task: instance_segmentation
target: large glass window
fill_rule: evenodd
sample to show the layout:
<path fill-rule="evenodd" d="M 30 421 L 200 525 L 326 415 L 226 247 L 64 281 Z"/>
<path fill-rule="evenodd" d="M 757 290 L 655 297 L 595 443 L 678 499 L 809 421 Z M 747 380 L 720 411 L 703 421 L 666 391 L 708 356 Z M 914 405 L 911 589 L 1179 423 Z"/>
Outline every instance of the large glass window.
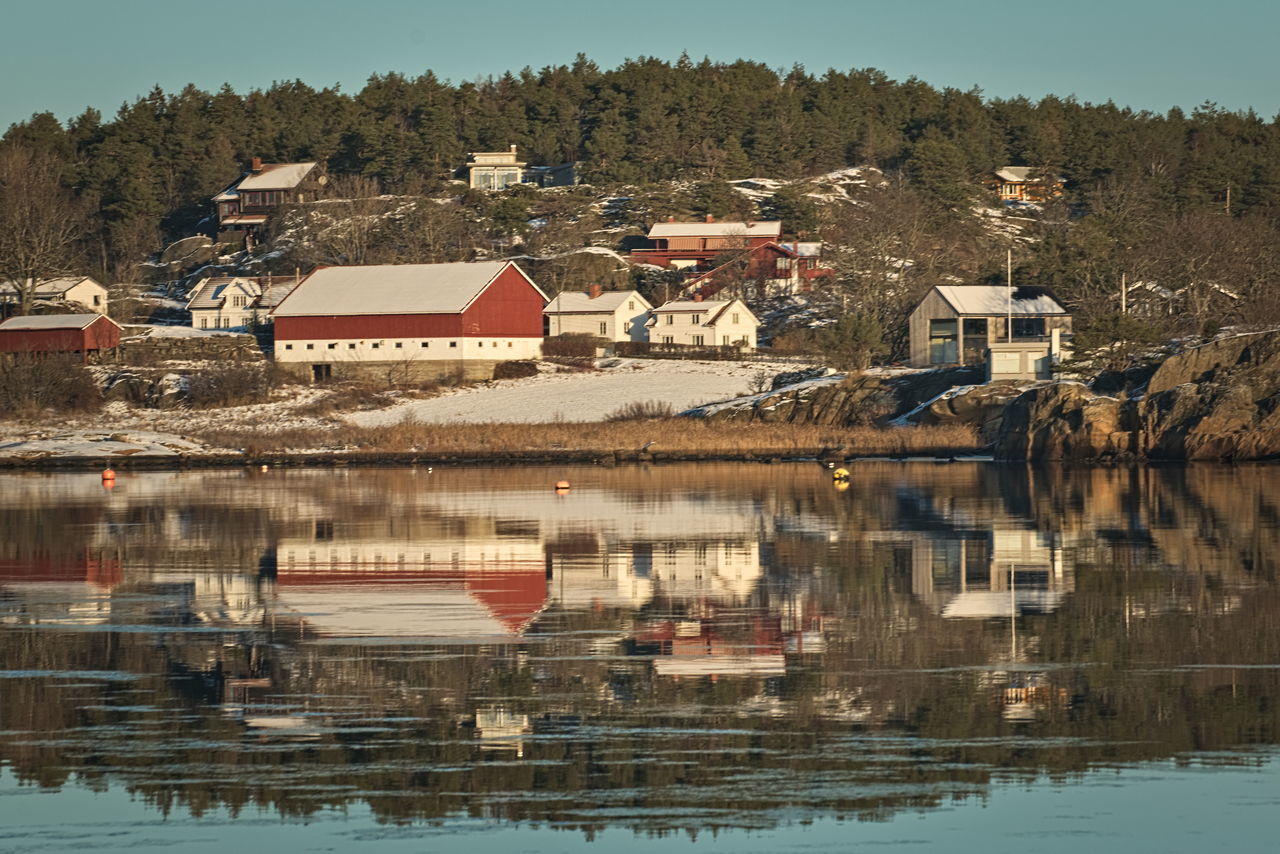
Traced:
<path fill-rule="evenodd" d="M 1045 319 L 1040 317 L 1014 317 L 1013 322 L 1013 338 L 1036 338 L 1045 336 Z"/>

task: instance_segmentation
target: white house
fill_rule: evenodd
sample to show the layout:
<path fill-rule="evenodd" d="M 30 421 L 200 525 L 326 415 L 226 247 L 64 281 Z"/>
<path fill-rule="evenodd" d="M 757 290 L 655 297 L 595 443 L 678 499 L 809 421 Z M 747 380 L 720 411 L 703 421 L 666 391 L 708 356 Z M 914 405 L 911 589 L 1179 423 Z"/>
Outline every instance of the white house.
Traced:
<path fill-rule="evenodd" d="M 647 341 L 647 329 L 644 325 L 652 305 L 635 290 L 605 292 L 594 284 L 588 292 L 567 292 L 559 294 L 543 311 L 547 321 L 547 335 L 584 334 L 605 338 L 611 341 Z"/>
<path fill-rule="evenodd" d="M 737 346 L 753 350 L 757 345 L 758 320 L 741 300 L 717 301 L 695 301 L 672 301 L 654 309 L 647 323 L 650 343 L 698 346 Z"/>
<path fill-rule="evenodd" d="M 521 183 L 526 162 L 518 161 L 517 146 L 512 144 L 507 152 L 471 152 L 468 166 L 469 186 L 474 189 L 491 190 L 503 190 L 510 186 Z"/>
<path fill-rule="evenodd" d="M 89 276 L 72 276 L 41 281 L 35 287 L 35 299 L 39 301 L 52 302 L 69 302 L 78 304 L 98 314 L 106 314 L 108 305 L 108 289 Z M 21 298 L 18 286 L 13 282 L 0 283 L 0 302 L 19 302 Z"/>

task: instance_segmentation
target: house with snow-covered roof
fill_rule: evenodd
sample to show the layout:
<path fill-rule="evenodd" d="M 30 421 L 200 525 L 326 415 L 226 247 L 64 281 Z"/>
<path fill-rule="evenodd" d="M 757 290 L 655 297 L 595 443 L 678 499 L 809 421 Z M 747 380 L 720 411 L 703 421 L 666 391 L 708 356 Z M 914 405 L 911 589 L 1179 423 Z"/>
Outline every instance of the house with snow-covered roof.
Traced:
<path fill-rule="evenodd" d="M 34 299 L 39 302 L 54 303 L 73 303 L 98 314 L 107 314 L 109 290 L 90 276 L 69 276 L 42 280 L 36 283 L 33 292 Z M 21 302 L 21 290 L 15 282 L 0 282 L 0 303 L 17 304 Z"/>
<path fill-rule="evenodd" d="M 695 347 L 736 347 L 753 350 L 757 345 L 758 321 L 742 300 L 703 300 L 696 298 L 669 302 L 654 309 L 647 323 L 650 343 L 660 345 L 679 345 Z"/>
<path fill-rule="evenodd" d="M 646 235 L 651 246 L 634 250 L 630 254 L 633 262 L 650 264 L 665 268 L 680 269 L 708 269 L 715 260 L 726 252 L 750 250 L 769 242 L 776 242 L 781 236 L 781 221 L 718 222 L 711 216 L 707 216 L 704 222 L 678 222 L 671 218 L 664 222 L 655 223 Z"/>
<path fill-rule="evenodd" d="M 283 367 L 318 382 L 344 372 L 397 382 L 458 376 L 468 379 L 490 379 L 499 362 L 537 358 L 541 353 L 546 294 L 512 261 L 464 263 L 321 267 L 306 276 L 271 312 L 275 330 L 274 358 Z"/>
<path fill-rule="evenodd" d="M 604 291 L 597 285 L 592 285 L 587 292 L 564 292 L 555 297 L 544 309 L 547 336 L 551 337 L 568 334 L 581 334 L 604 338 L 611 341 L 647 341 L 646 321 L 652 305 L 635 290 L 621 291 Z"/>
<path fill-rule="evenodd" d="M 1053 351 L 1072 330 L 1072 317 L 1049 289 L 1038 287 L 1009 287 L 992 285 L 939 285 L 929 290 L 909 316 L 910 364 L 915 367 L 946 367 L 967 364 L 975 365 L 990 361 L 993 378 L 1023 378 L 1028 375 L 1047 377 L 1049 365 L 1061 353 Z"/>
<path fill-rule="evenodd" d="M 251 245 L 261 234 L 270 218 L 281 206 L 314 201 L 328 179 L 318 162 L 264 164 L 260 157 L 254 157 L 247 172 L 212 199 L 217 208 L 220 239 L 235 242 L 242 240 Z"/>
<path fill-rule="evenodd" d="M 292 276 L 282 277 L 211 277 L 201 280 L 188 295 L 187 308 L 191 316 L 191 326 L 195 329 L 225 329 L 254 326 L 270 321 L 270 312 L 300 280 Z"/>
<path fill-rule="evenodd" d="M 1062 194 L 1064 182 L 1061 177 L 1046 177 L 1033 167 L 1019 166 L 1004 166 L 994 172 L 992 177 L 986 183 L 994 189 L 1003 203 L 1039 203 Z"/>

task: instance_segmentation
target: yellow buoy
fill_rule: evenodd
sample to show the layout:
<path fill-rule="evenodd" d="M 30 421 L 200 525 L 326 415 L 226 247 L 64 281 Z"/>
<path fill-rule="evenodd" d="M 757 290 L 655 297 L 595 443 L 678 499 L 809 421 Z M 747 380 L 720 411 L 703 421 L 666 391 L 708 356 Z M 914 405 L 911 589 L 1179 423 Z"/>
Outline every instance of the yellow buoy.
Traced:
<path fill-rule="evenodd" d="M 832 473 L 833 480 L 838 481 L 847 481 L 850 476 L 849 470 L 842 468 L 837 468 Z"/>
<path fill-rule="evenodd" d="M 558 480 L 555 485 L 555 491 L 560 492 L 568 491 L 570 489 L 570 485 L 569 481 L 565 480 Z"/>

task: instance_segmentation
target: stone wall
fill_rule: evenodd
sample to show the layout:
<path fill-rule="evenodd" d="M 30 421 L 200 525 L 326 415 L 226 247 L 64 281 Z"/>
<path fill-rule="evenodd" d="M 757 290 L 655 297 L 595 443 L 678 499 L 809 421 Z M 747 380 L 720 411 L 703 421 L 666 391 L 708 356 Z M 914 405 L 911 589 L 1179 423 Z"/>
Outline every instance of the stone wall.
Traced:
<path fill-rule="evenodd" d="M 127 364 L 153 364 L 164 361 L 192 361 L 211 360 L 262 361 L 266 357 L 254 336 L 244 334 L 183 337 L 161 337 L 141 336 L 122 338 L 117 353 L 119 362 Z"/>

